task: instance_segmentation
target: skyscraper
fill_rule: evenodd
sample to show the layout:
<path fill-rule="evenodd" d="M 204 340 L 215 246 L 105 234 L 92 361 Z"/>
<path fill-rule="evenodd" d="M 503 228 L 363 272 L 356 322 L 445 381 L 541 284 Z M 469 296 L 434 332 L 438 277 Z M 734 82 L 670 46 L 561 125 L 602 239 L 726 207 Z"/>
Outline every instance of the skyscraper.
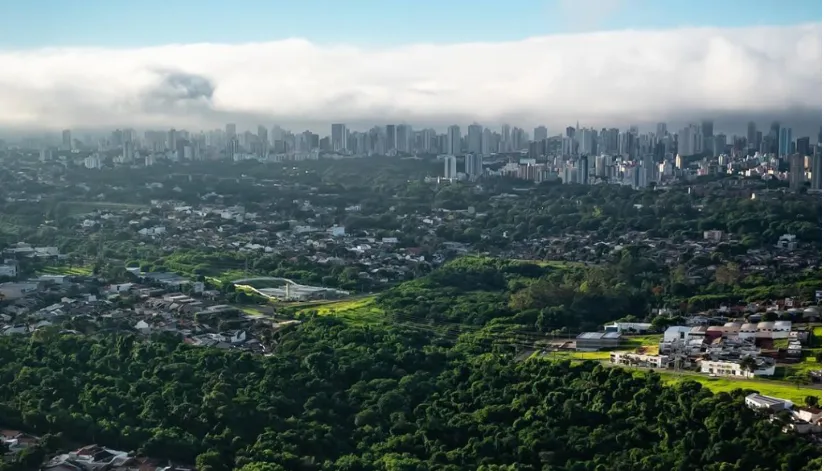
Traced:
<path fill-rule="evenodd" d="M 822 189 L 822 167 L 821 169 L 822 161 L 822 157 L 821 152 L 815 152 L 812 158 L 812 174 L 811 189 L 820 190 Z"/>
<path fill-rule="evenodd" d="M 467 146 L 468 152 L 478 155 L 482 155 L 483 133 L 483 127 L 476 123 L 474 123 L 468 127 L 467 142 Z"/>
<path fill-rule="evenodd" d="M 455 156 L 460 154 L 461 150 L 461 133 L 460 126 L 456 125 L 453 125 L 448 127 L 447 134 L 447 154 Z"/>
<path fill-rule="evenodd" d="M 534 141 L 539 141 L 547 139 L 548 135 L 548 131 L 546 127 L 544 126 L 539 126 L 534 129 L 533 136 Z"/>
<path fill-rule="evenodd" d="M 66 150 L 72 150 L 72 145 L 73 145 L 72 141 L 71 130 L 66 129 L 62 131 L 62 147 Z"/>
<path fill-rule="evenodd" d="M 667 126 L 665 122 L 661 122 L 657 124 L 656 129 L 656 138 L 659 139 L 663 138 L 667 133 Z"/>
<path fill-rule="evenodd" d="M 790 158 L 789 180 L 790 188 L 796 190 L 800 188 L 806 180 L 804 165 L 804 157 L 799 154 L 793 154 Z"/>
<path fill-rule="evenodd" d="M 810 137 L 803 137 L 796 140 L 796 152 L 803 155 L 810 155 Z"/>
<path fill-rule="evenodd" d="M 225 129 L 227 139 L 232 139 L 237 137 L 237 132 L 236 125 L 232 123 L 228 123 L 230 124 L 226 124 Z"/>
<path fill-rule="evenodd" d="M 386 135 L 386 152 L 397 149 L 397 133 L 395 125 L 385 125 Z"/>
<path fill-rule="evenodd" d="M 477 154 L 467 154 L 465 160 L 465 172 L 470 180 L 474 180 L 481 176 L 483 172 L 482 160 L 482 156 Z"/>
<path fill-rule="evenodd" d="M 331 144 L 333 152 L 347 151 L 347 130 L 345 124 L 331 124 Z"/>
<path fill-rule="evenodd" d="M 456 156 L 452 155 L 448 155 L 444 157 L 444 178 L 449 179 L 455 179 L 457 176 Z"/>
<path fill-rule="evenodd" d="M 779 157 L 783 157 L 791 154 L 792 134 L 791 128 L 781 128 L 779 132 L 778 143 L 778 153 Z"/>
<path fill-rule="evenodd" d="M 747 145 L 748 149 L 757 149 L 759 144 L 757 141 L 757 130 L 755 122 L 750 121 L 747 126 Z"/>
<path fill-rule="evenodd" d="M 167 140 L 167 149 L 174 151 L 177 149 L 177 134 L 176 130 L 173 128 L 168 131 Z"/>

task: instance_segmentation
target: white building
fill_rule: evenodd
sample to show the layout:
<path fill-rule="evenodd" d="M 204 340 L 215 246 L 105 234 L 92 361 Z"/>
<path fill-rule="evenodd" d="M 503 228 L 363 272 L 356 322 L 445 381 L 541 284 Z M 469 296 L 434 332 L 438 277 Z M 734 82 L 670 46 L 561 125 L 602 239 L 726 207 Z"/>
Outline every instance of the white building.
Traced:
<path fill-rule="evenodd" d="M 775 364 L 763 358 L 756 358 L 756 366 L 754 370 L 750 371 L 742 367 L 738 362 L 730 361 L 722 361 L 700 360 L 701 373 L 719 376 L 726 376 L 750 378 L 757 376 L 773 376 L 775 373 Z"/>
<path fill-rule="evenodd" d="M 17 263 L 7 263 L 0 265 L 0 277 L 9 277 L 13 278 L 17 276 Z"/>
<path fill-rule="evenodd" d="M 745 397 L 745 404 L 752 409 L 769 409 L 775 411 L 787 409 L 791 409 L 793 405 L 792 401 L 768 396 L 764 396 L 756 393 L 752 393 Z"/>
<path fill-rule="evenodd" d="M 672 342 L 678 340 L 687 340 L 691 327 L 683 326 L 670 326 L 664 333 L 663 342 L 667 343 Z"/>
<path fill-rule="evenodd" d="M 667 355 L 647 355 L 630 353 L 618 351 L 618 352 L 610 352 L 610 363 L 614 364 L 647 368 L 666 368 L 670 359 Z"/>
<path fill-rule="evenodd" d="M 613 322 L 604 326 L 604 330 L 608 332 L 633 333 L 643 333 L 648 332 L 651 328 L 653 324 L 647 323 L 641 323 L 619 322 Z"/>
<path fill-rule="evenodd" d="M 443 157 L 444 163 L 444 178 L 446 179 L 453 180 L 457 178 L 457 170 L 456 157 L 453 155 L 447 155 Z"/>
<path fill-rule="evenodd" d="M 456 125 L 451 125 L 447 130 L 447 146 L 446 153 L 453 156 L 460 154 L 461 150 L 461 131 L 460 126 Z"/>

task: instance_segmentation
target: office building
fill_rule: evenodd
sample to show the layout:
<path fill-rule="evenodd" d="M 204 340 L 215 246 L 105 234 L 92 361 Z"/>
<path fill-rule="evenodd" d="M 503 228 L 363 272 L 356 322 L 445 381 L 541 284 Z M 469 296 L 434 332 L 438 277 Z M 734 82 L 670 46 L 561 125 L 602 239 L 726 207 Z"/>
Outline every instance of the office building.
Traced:
<path fill-rule="evenodd" d="M 822 188 L 822 175 L 821 171 L 822 157 L 821 152 L 815 152 L 812 157 L 811 166 L 812 179 L 811 184 L 811 189 L 818 190 L 820 191 Z"/>
<path fill-rule="evenodd" d="M 468 127 L 467 142 L 467 148 L 468 152 L 477 155 L 482 155 L 483 133 L 483 127 L 476 123 L 474 123 Z"/>
<path fill-rule="evenodd" d="M 804 164 L 804 157 L 799 154 L 794 154 L 790 156 L 789 163 L 790 163 L 789 174 L 789 183 L 791 189 L 796 190 L 802 187 L 806 179 Z"/>
<path fill-rule="evenodd" d="M 168 131 L 166 145 L 168 150 L 174 151 L 177 147 L 177 131 L 173 128 Z"/>
<path fill-rule="evenodd" d="M 800 154 L 805 156 L 810 155 L 810 137 L 803 137 L 796 140 L 796 152 Z"/>
<path fill-rule="evenodd" d="M 457 161 L 455 155 L 444 155 L 444 178 L 449 179 L 457 179 Z"/>
<path fill-rule="evenodd" d="M 792 152 L 791 146 L 792 142 L 792 128 L 781 128 L 779 132 L 778 141 L 778 153 L 779 157 L 789 156 Z"/>
<path fill-rule="evenodd" d="M 331 147 L 334 152 L 340 152 L 348 150 L 347 147 L 347 130 L 345 124 L 331 124 Z"/>
<path fill-rule="evenodd" d="M 71 131 L 67 129 L 62 131 L 62 146 L 64 150 L 72 150 L 73 146 L 71 132 Z"/>
<path fill-rule="evenodd" d="M 759 143 L 757 139 L 757 128 L 755 122 L 750 121 L 747 126 L 747 145 L 748 149 L 758 149 Z"/>
<path fill-rule="evenodd" d="M 482 156 L 478 154 L 467 154 L 465 158 L 465 172 L 470 180 L 474 180 L 480 177 L 483 173 Z"/>
<path fill-rule="evenodd" d="M 539 126 L 534 129 L 533 136 L 533 140 L 536 141 L 541 141 L 547 139 L 548 135 L 548 131 L 546 127 L 544 126 Z"/>
<path fill-rule="evenodd" d="M 397 131 L 395 125 L 385 125 L 385 132 L 386 142 L 385 152 L 388 153 L 393 150 L 397 150 Z"/>
<path fill-rule="evenodd" d="M 225 131 L 227 139 L 233 139 L 237 137 L 237 133 L 236 124 L 230 123 L 225 125 Z"/>
<path fill-rule="evenodd" d="M 461 154 L 461 133 L 460 126 L 456 125 L 451 125 L 447 130 L 447 146 L 446 153 L 453 156 Z"/>

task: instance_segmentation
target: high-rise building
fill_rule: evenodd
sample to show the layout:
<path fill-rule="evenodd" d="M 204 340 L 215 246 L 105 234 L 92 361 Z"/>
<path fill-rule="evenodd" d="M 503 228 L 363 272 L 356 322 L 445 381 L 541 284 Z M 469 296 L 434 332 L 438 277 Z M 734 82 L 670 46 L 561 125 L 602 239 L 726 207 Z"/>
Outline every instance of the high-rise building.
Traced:
<path fill-rule="evenodd" d="M 473 123 L 468 127 L 467 142 L 467 148 L 468 152 L 474 154 L 479 155 L 483 154 L 482 150 L 483 138 L 483 127 L 477 123 Z"/>
<path fill-rule="evenodd" d="M 230 123 L 225 125 L 225 131 L 227 139 L 232 139 L 237 137 L 237 131 L 236 124 Z"/>
<path fill-rule="evenodd" d="M 796 140 L 796 152 L 805 156 L 810 155 L 810 137 L 802 137 Z"/>
<path fill-rule="evenodd" d="M 757 128 L 755 122 L 750 121 L 747 126 L 747 145 L 748 149 L 757 149 L 759 144 L 757 141 Z"/>
<path fill-rule="evenodd" d="M 792 128 L 781 128 L 779 132 L 778 143 L 778 153 L 779 157 L 783 157 L 791 154 L 792 134 Z"/>
<path fill-rule="evenodd" d="M 804 157 L 799 154 L 794 154 L 790 156 L 789 163 L 790 163 L 789 176 L 789 180 L 790 188 L 794 190 L 801 188 L 806 179 L 804 164 Z"/>
<path fill-rule="evenodd" d="M 448 127 L 447 134 L 447 154 L 455 156 L 461 154 L 461 133 L 460 126 L 456 125 L 453 125 Z"/>
<path fill-rule="evenodd" d="M 67 129 L 62 131 L 62 145 L 63 149 L 68 150 L 72 150 L 73 145 L 71 133 L 71 132 L 72 131 Z"/>
<path fill-rule="evenodd" d="M 589 161 L 588 156 L 584 155 L 578 159 L 577 170 L 578 183 L 585 185 L 589 184 Z"/>
<path fill-rule="evenodd" d="M 470 180 L 475 180 L 483 174 L 482 156 L 478 154 L 467 154 L 465 158 L 465 172 Z"/>
<path fill-rule="evenodd" d="M 168 131 L 167 140 L 166 144 L 168 149 L 173 151 L 177 149 L 177 134 L 176 130 L 173 128 Z"/>
<path fill-rule="evenodd" d="M 665 122 L 659 122 L 656 127 L 656 138 L 658 139 L 662 139 L 667 133 L 667 126 Z"/>
<path fill-rule="evenodd" d="M 815 152 L 812 158 L 812 174 L 811 189 L 818 190 L 822 190 L 822 157 L 821 152 Z"/>
<path fill-rule="evenodd" d="M 501 130 L 502 128 L 499 150 L 501 152 L 508 152 L 512 151 L 511 134 L 511 129 L 509 124 L 503 124 Z"/>
<path fill-rule="evenodd" d="M 412 150 L 412 146 L 413 130 L 411 126 L 405 124 L 401 124 L 396 127 L 396 147 L 399 152 L 410 153 Z"/>
<path fill-rule="evenodd" d="M 347 130 L 345 124 L 331 124 L 331 146 L 333 151 L 336 152 L 347 151 Z"/>
<path fill-rule="evenodd" d="M 397 150 L 397 131 L 395 125 L 385 125 L 386 143 L 386 153 L 392 150 Z"/>
<path fill-rule="evenodd" d="M 444 178 L 449 179 L 455 179 L 457 176 L 457 166 L 456 162 L 457 160 L 454 155 L 445 155 L 444 158 Z"/>
<path fill-rule="evenodd" d="M 535 141 L 539 141 L 547 139 L 548 135 L 548 131 L 546 127 L 542 125 L 535 128 L 533 134 L 533 140 Z"/>

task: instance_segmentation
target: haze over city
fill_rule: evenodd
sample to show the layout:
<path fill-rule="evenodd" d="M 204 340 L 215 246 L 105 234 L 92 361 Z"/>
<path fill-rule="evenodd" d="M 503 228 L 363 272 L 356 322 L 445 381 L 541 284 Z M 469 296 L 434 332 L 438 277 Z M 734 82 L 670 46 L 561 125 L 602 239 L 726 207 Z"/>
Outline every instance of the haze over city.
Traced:
<path fill-rule="evenodd" d="M 518 27 L 503 21 L 493 34 L 486 35 L 487 20 L 471 35 L 461 26 L 456 34 L 427 34 L 424 21 L 417 36 L 401 34 L 393 41 L 387 32 L 377 32 L 372 40 L 343 27 L 340 35 L 318 28 L 273 30 L 269 37 L 217 34 L 209 42 L 204 35 L 175 36 L 122 34 L 131 42 L 101 35 L 94 42 L 72 35 L 50 42 L 0 43 L 0 134 L 40 130 L 174 127 L 192 129 L 219 128 L 229 121 L 249 130 L 262 123 L 326 133 L 331 122 L 345 122 L 352 130 L 392 122 L 439 128 L 476 121 L 493 127 L 508 122 L 527 127 L 547 125 L 554 133 L 575 122 L 594 127 L 639 125 L 647 128 L 662 120 L 678 125 L 712 116 L 718 129 L 738 132 L 751 120 L 764 126 L 775 120 L 797 129 L 797 135 L 816 133 L 821 123 L 821 25 L 814 15 L 817 2 L 797 2 L 800 17 L 758 17 L 766 2 L 755 2 L 739 10 L 728 8 L 730 15 L 752 16 L 752 23 L 725 27 L 688 15 L 681 25 L 639 14 L 652 4 L 643 0 L 581 3 L 576 10 L 567 2 L 536 2 L 536 13 L 555 19 L 542 29 L 527 21 L 520 36 Z M 70 11 L 81 29 L 131 13 L 106 4 L 96 4 L 98 12 L 86 16 Z M 350 16 L 368 15 L 366 4 L 347 7 Z M 296 23 L 308 12 L 288 11 Z M 600 13 L 581 14 L 587 3 Z M 635 13 L 639 19 L 618 21 Z M 219 8 L 207 2 L 204 11 Z"/>

